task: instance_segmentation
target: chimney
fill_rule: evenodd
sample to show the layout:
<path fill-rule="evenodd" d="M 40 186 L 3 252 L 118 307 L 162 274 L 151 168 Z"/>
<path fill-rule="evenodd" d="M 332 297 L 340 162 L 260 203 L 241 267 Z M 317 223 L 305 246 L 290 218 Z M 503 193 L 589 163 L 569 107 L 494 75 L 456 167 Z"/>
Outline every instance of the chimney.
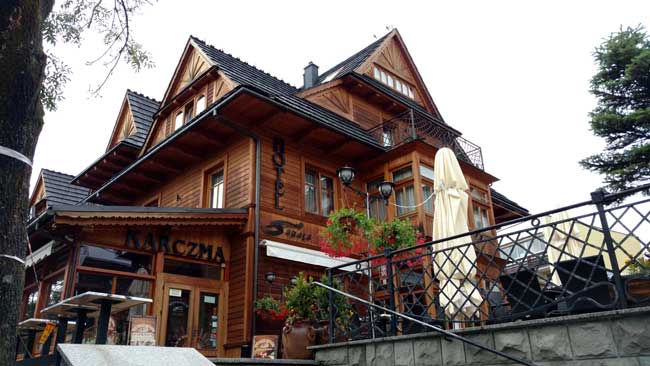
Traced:
<path fill-rule="evenodd" d="M 304 80 L 303 89 L 307 89 L 312 87 L 315 85 L 318 78 L 318 66 L 313 63 L 314 62 L 309 62 L 309 63 L 304 69 L 304 73 L 303 78 Z"/>

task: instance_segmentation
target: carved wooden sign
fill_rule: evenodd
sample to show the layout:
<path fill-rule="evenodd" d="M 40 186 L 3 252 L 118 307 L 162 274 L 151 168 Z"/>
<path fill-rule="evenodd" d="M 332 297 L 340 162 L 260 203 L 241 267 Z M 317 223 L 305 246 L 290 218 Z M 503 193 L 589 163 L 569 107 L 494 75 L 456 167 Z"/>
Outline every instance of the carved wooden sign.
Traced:
<path fill-rule="evenodd" d="M 293 223 L 288 221 L 280 220 L 274 220 L 270 224 L 263 227 L 262 230 L 266 235 L 273 236 L 279 236 L 283 235 L 289 238 L 294 239 L 305 241 L 311 241 L 312 235 L 301 230 L 304 228 L 304 223 Z"/>
<path fill-rule="evenodd" d="M 190 241 L 170 237 L 169 235 L 163 234 L 155 236 L 152 231 L 142 235 L 137 231 L 128 229 L 126 234 L 125 247 L 143 250 L 147 250 L 155 253 L 161 251 L 168 254 L 184 257 L 216 262 L 217 263 L 225 263 L 225 258 L 221 246 Z"/>
<path fill-rule="evenodd" d="M 282 175 L 284 172 L 284 167 L 286 162 L 285 158 L 284 149 L 284 140 L 276 136 L 273 141 L 273 149 L 274 151 L 272 157 L 274 166 L 276 171 L 275 192 L 275 208 L 282 211 L 284 207 L 280 205 L 280 199 L 285 193 L 284 187 L 284 183 L 282 179 Z"/>

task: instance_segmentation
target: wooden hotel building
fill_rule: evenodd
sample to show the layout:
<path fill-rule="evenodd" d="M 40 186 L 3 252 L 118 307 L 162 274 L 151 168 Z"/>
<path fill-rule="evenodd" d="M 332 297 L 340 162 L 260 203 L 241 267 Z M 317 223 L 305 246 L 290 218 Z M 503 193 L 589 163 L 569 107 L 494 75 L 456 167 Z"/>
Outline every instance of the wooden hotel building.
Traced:
<path fill-rule="evenodd" d="M 39 317 L 40 309 L 86 290 L 153 298 L 152 305 L 114 314 L 110 324 L 109 342 L 125 343 L 130 317 L 137 315 L 155 316 L 157 345 L 195 347 L 207 356 L 240 357 L 255 335 L 253 301 L 269 293 L 279 297 L 280 292 L 299 271 L 319 277 L 325 267 L 341 262 L 320 253 L 318 242 L 329 212 L 344 207 L 364 208 L 364 199 L 339 183 L 336 168 L 346 165 L 356 168 L 355 189 L 374 191 L 378 181 L 393 181 L 396 187 L 388 205 L 380 200 L 371 200 L 370 214 L 380 220 L 404 216 L 427 235 L 431 236 L 433 201 L 412 209 L 393 205 L 414 206 L 432 193 L 433 158 L 438 148 L 446 145 L 455 151 L 471 188 L 470 228 L 477 228 L 527 214 L 526 210 L 490 188 L 497 179 L 485 170 L 480 147 L 466 140 L 441 117 L 397 29 L 392 31 L 322 74 L 312 62 L 304 69 L 304 85 L 298 89 L 197 38 L 190 37 L 161 102 L 132 91 L 126 92 L 104 155 L 75 176 L 42 169 L 30 201 L 32 218 L 28 225 L 30 244 L 22 318 Z M 269 285 L 263 274 L 274 272 L 277 279 Z"/>

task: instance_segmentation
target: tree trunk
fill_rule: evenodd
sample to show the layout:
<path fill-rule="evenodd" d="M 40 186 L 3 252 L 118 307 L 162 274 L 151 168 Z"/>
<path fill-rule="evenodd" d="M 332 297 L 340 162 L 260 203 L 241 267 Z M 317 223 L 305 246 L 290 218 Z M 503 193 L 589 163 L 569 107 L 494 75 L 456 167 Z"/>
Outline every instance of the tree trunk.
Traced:
<path fill-rule="evenodd" d="M 0 146 L 14 150 L 32 159 L 37 141 L 43 124 L 43 110 L 39 97 L 44 74 L 46 58 L 42 48 L 42 22 L 52 10 L 54 0 L 0 0 Z M 0 254 L 4 254 L 24 258 L 26 253 L 27 241 L 25 226 L 28 218 L 27 205 L 31 167 L 19 160 L 0 154 Z M 0 256 L 0 366 L 14 365 L 16 340 L 16 328 L 24 281 L 24 266 L 17 261 Z"/>

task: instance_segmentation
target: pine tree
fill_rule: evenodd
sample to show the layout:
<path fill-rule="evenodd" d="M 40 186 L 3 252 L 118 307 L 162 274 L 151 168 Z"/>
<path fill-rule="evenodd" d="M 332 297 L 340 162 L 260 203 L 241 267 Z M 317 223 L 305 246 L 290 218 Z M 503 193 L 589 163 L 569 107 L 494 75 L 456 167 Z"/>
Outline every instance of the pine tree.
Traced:
<path fill-rule="evenodd" d="M 596 136 L 604 138 L 606 142 L 605 150 L 599 154 L 590 156 L 580 162 L 584 168 L 605 175 L 604 181 L 610 190 L 617 191 L 635 187 L 650 181 L 650 39 L 643 26 L 633 28 L 629 27 L 613 34 L 595 49 L 594 56 L 599 68 L 591 81 L 591 92 L 597 97 L 598 105 L 590 114 L 591 129 Z"/>

